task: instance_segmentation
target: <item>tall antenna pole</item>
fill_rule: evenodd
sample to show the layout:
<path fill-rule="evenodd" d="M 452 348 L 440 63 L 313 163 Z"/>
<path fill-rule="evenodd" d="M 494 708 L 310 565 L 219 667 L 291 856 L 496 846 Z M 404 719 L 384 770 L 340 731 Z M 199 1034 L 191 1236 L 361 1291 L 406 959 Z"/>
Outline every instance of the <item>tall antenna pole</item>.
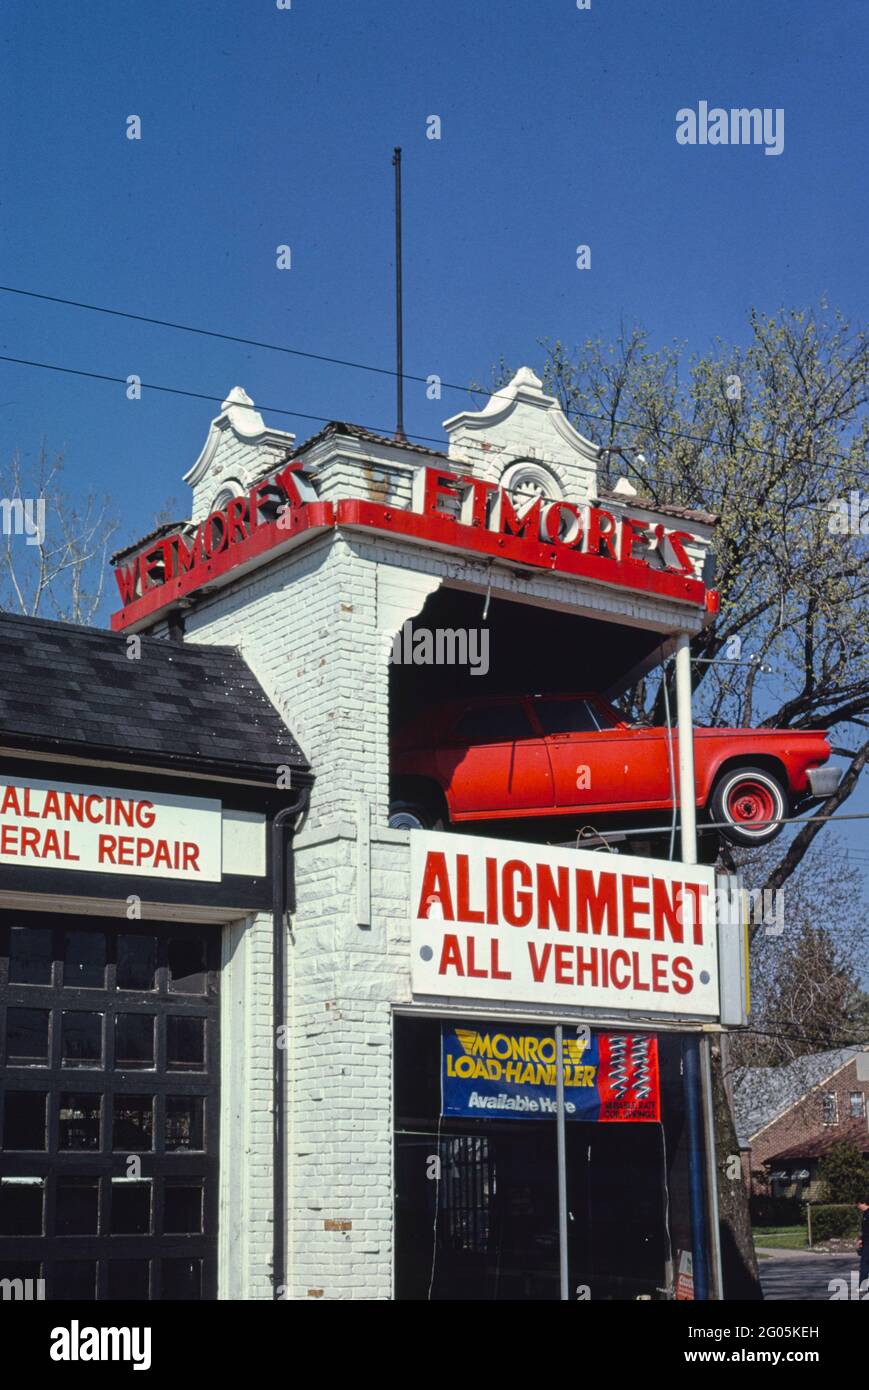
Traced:
<path fill-rule="evenodd" d="M 403 307 L 402 284 L 402 238 L 401 215 L 401 147 L 395 147 L 392 161 L 395 172 L 395 274 L 396 296 L 396 384 L 397 390 L 395 439 L 399 441 L 405 442 L 403 415 Z"/>

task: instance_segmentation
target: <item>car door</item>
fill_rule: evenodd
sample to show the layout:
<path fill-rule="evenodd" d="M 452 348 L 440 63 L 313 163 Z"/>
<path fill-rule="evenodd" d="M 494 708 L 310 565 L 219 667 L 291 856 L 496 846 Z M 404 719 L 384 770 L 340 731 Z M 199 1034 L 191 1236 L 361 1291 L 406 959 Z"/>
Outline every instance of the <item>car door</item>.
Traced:
<path fill-rule="evenodd" d="M 448 739 L 438 756 L 439 770 L 448 789 L 453 820 L 487 815 L 507 817 L 513 814 L 529 814 L 550 809 L 553 804 L 553 781 L 544 739 L 535 731 L 524 701 L 471 702 L 459 714 Z"/>
<path fill-rule="evenodd" d="M 624 802 L 627 744 L 631 730 L 616 726 L 604 709 L 588 698 L 573 696 L 535 697 L 532 709 L 543 733 L 553 772 L 555 804 L 568 810 L 578 807 L 604 806 L 618 810 Z"/>
<path fill-rule="evenodd" d="M 637 727 L 630 728 L 625 757 L 625 805 L 653 808 L 670 807 L 672 803 L 672 786 L 678 787 L 678 738 L 674 729 L 672 736 L 672 779 L 668 741 L 668 729 L 661 727 Z"/>

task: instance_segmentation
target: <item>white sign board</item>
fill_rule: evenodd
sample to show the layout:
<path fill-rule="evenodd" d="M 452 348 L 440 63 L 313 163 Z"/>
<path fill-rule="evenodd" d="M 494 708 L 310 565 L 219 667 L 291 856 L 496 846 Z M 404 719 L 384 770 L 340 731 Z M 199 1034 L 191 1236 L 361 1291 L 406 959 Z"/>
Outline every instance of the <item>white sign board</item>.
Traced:
<path fill-rule="evenodd" d="M 632 1011 L 644 1015 L 662 1013 L 716 1019 L 719 1012 L 718 954 L 715 921 L 715 870 L 654 859 L 557 848 L 446 833 L 415 831 L 410 834 L 412 985 L 413 994 Z"/>
<path fill-rule="evenodd" d="M 221 804 L 219 800 L 190 798 L 163 792 L 144 792 L 40 780 L 18 778 L 0 781 L 0 863 L 37 868 L 58 868 L 111 874 L 219 882 L 221 878 Z"/>

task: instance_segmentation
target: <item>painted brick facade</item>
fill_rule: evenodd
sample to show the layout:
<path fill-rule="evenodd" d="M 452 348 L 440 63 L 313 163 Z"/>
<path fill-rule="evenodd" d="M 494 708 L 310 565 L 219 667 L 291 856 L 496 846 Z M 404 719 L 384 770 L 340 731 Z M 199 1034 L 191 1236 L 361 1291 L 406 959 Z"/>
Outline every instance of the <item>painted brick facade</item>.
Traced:
<path fill-rule="evenodd" d="M 271 1164 L 272 1096 L 271 1085 L 272 1063 L 271 996 L 272 923 L 267 913 L 231 924 L 223 929 L 221 1001 L 221 1091 L 220 1240 L 219 1297 L 227 1299 L 270 1299 L 272 1295 L 272 1171 Z"/>
<path fill-rule="evenodd" d="M 387 1299 L 393 1294 L 392 1010 L 410 1002 L 408 833 L 387 830 L 389 786 L 389 640 L 442 583 L 662 632 L 696 631 L 705 619 L 702 611 L 628 590 L 541 572 L 522 572 L 391 539 L 333 530 L 204 595 L 187 611 L 185 640 L 237 647 L 297 739 L 317 776 L 308 819 L 296 842 L 297 909 L 289 951 L 287 984 L 288 1298 Z M 222 1297 L 271 1297 L 271 923 L 259 918 L 228 930 L 225 941 L 221 1283 Z M 575 498 L 594 494 L 596 451 L 566 425 L 556 425 L 536 378 L 523 380 L 522 414 L 488 421 L 482 442 L 470 417 L 459 417 L 446 466 L 497 478 L 512 456 L 554 460 L 560 486 Z M 386 441 L 372 442 L 337 434 L 303 449 L 306 472 L 323 500 L 353 495 L 409 507 L 413 473 L 432 458 Z M 280 448 L 279 432 L 257 434 L 248 416 L 240 417 L 249 438 L 241 437 L 233 392 L 188 480 L 194 488 L 194 520 L 206 515 L 228 481 L 261 478 Z M 370 832 L 370 872 L 361 857 Z M 698 570 L 705 541 L 697 542 Z"/>

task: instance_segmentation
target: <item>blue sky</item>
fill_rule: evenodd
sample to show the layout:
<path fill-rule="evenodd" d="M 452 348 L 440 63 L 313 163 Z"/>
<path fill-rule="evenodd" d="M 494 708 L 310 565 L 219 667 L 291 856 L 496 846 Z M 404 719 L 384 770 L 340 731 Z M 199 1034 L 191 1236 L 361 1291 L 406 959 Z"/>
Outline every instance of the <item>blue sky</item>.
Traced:
<path fill-rule="evenodd" d="M 149 0 L 148 4 L 6 0 L 0 20 L 0 282 L 376 364 L 392 366 L 392 147 L 404 147 L 407 369 L 459 382 L 486 379 L 496 358 L 540 366 L 539 338 L 615 337 L 621 324 L 645 323 L 656 341 L 686 340 L 693 349 L 743 335 L 747 308 L 810 304 L 822 295 L 856 319 L 866 317 L 865 0 L 733 0 L 716 6 L 691 0 L 597 0 L 584 12 L 571 0 L 415 0 L 294 0 L 288 12 L 269 0 Z M 392 380 L 0 294 L 0 352 L 222 396 L 238 382 L 262 405 L 392 428 Z M 131 404 L 120 387 L 0 363 L 0 450 L 65 447 L 68 489 L 112 493 L 121 519 L 119 542 L 141 534 L 170 496 L 185 510 L 183 474 L 196 456 L 217 406 L 151 393 Z M 675 112 L 702 99 L 713 105 L 779 107 L 785 110 L 785 152 L 768 158 L 759 147 L 685 148 L 675 142 Z M 407 430 L 438 437 L 442 419 L 467 403 L 458 393 L 429 403 L 421 386 L 408 386 Z M 318 424 L 265 413 L 270 422 L 306 437 Z M 592 245 L 592 270 L 576 270 L 576 244 Z M 275 269 L 275 247 L 292 246 L 293 270 Z M 124 136 L 129 114 L 142 117 L 142 140 Z M 442 140 L 426 139 L 426 117 L 442 120 Z"/>

